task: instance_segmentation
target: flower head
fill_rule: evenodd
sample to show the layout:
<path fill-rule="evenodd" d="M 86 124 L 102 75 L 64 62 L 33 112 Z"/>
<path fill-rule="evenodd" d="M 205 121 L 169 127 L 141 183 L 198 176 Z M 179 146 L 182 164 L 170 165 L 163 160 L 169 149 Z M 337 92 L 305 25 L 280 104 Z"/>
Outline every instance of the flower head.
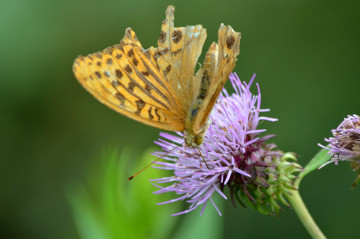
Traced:
<path fill-rule="evenodd" d="M 253 95 L 250 91 L 255 75 L 251 79 L 249 83 L 241 82 L 236 74 L 231 74 L 229 77 L 236 94 L 229 95 L 227 91 L 223 90 L 210 116 L 212 122 L 204 137 L 204 143 L 200 149 L 183 146 L 183 132 L 173 135 L 166 133 L 159 133 L 162 138 L 154 142 L 162 147 L 163 152 L 154 153 L 157 157 L 162 157 L 167 162 L 157 162 L 157 168 L 173 171 L 173 176 L 153 180 L 159 189 L 154 193 L 175 192 L 180 197 L 159 204 L 163 204 L 183 200 L 191 204 L 188 210 L 172 215 L 178 215 L 192 211 L 201 205 L 203 212 L 209 200 L 221 215 L 212 198 L 213 194 L 218 194 L 225 199 L 228 197 L 223 192 L 226 187 L 230 190 L 230 196 L 235 206 L 235 199 L 247 198 L 251 204 L 263 203 L 267 209 L 271 200 L 264 199 L 271 197 L 275 202 L 277 198 L 282 200 L 282 189 L 292 187 L 288 177 L 289 171 L 291 175 L 300 168 L 293 164 L 284 162 L 289 158 L 284 157 L 282 152 L 275 150 L 276 145 L 264 143 L 275 135 L 259 136 L 266 129 L 257 129 L 261 121 L 277 122 L 277 119 L 260 116 L 260 113 L 269 111 L 269 109 L 260 109 L 261 99 L 260 89 L 257 83 L 258 95 Z M 268 210 L 262 208 L 265 213 L 269 211 L 276 211 L 278 207 L 272 207 Z M 278 170 L 279 165 L 289 168 Z"/>
<path fill-rule="evenodd" d="M 329 143 L 328 147 L 323 146 L 319 144 L 323 148 L 327 149 L 332 156 L 331 160 L 323 166 L 329 163 L 333 162 L 338 165 L 338 161 L 350 161 L 352 168 L 360 173 L 360 117 L 354 114 L 353 116 L 349 116 L 335 129 L 331 131 L 334 136 L 324 140 Z M 360 175 L 354 184 L 355 186 L 360 177 Z"/>

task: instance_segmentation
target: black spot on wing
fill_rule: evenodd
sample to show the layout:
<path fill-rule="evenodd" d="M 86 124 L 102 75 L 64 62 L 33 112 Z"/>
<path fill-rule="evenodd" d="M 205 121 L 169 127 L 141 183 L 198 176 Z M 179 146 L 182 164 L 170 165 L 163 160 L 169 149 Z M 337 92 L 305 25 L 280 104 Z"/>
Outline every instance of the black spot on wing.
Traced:
<path fill-rule="evenodd" d="M 127 54 L 129 58 L 130 57 L 133 57 L 134 55 L 134 50 L 132 49 L 130 49 Z"/>
<path fill-rule="evenodd" d="M 115 96 L 120 102 L 120 105 L 123 106 L 124 106 L 125 100 L 125 98 L 121 93 L 117 92 L 116 91 Z"/>
<path fill-rule="evenodd" d="M 151 119 L 151 121 L 154 117 L 152 114 L 152 107 L 150 107 L 148 111 L 149 119 Z"/>
<path fill-rule="evenodd" d="M 177 30 L 176 32 L 175 30 L 172 34 L 172 39 L 175 44 L 179 42 L 181 40 L 182 36 L 182 32 Z"/>
<path fill-rule="evenodd" d="M 121 79 L 123 76 L 123 74 L 118 68 L 115 72 L 116 77 L 119 79 Z"/>
<path fill-rule="evenodd" d="M 210 82 L 210 78 L 206 69 L 203 73 L 201 80 L 200 88 L 199 93 L 197 97 L 198 100 L 203 100 L 206 96 L 209 89 Z"/>
<path fill-rule="evenodd" d="M 158 112 L 158 108 L 155 109 L 155 114 L 158 118 L 158 121 L 159 123 L 161 119 L 159 113 Z"/>
<path fill-rule="evenodd" d="M 134 89 L 136 85 L 134 82 L 130 81 L 128 84 L 128 88 L 127 88 L 129 92 L 134 92 Z"/>
<path fill-rule="evenodd" d="M 161 31 L 160 36 L 158 40 L 160 43 L 164 43 L 166 39 L 167 33 L 163 31 Z"/>
<path fill-rule="evenodd" d="M 171 70 L 171 65 L 168 65 L 165 69 L 164 71 L 163 69 L 163 75 L 166 76 Z"/>
<path fill-rule="evenodd" d="M 95 75 L 98 76 L 96 77 L 100 79 L 101 77 L 101 76 L 100 72 L 96 71 L 95 70 Z"/>
<path fill-rule="evenodd" d="M 235 41 L 235 40 L 234 36 L 230 35 L 229 35 L 226 40 L 226 45 L 228 49 L 231 49 Z"/>
<path fill-rule="evenodd" d="M 125 69 L 128 73 L 132 73 L 132 68 L 128 65 L 126 65 Z"/>
<path fill-rule="evenodd" d="M 146 104 L 143 100 L 140 99 L 135 102 L 137 107 L 137 111 L 134 113 L 137 114 L 139 115 L 140 114 L 142 109 L 143 109 Z"/>

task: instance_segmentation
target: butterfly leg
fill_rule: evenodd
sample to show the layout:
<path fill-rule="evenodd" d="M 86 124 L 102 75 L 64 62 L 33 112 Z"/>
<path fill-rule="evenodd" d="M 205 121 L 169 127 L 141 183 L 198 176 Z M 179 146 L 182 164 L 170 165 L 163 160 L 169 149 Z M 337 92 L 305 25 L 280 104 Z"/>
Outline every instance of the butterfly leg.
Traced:
<path fill-rule="evenodd" d="M 203 161 L 208 169 L 214 169 L 214 167 L 212 168 L 210 168 L 206 162 L 206 161 L 202 153 L 201 152 L 200 148 L 197 148 L 199 153 L 199 154 L 203 160 Z M 193 150 L 196 152 L 195 146 L 194 148 L 192 145 Z M 201 159 L 200 162 L 200 167 L 202 167 L 201 164 Z"/>

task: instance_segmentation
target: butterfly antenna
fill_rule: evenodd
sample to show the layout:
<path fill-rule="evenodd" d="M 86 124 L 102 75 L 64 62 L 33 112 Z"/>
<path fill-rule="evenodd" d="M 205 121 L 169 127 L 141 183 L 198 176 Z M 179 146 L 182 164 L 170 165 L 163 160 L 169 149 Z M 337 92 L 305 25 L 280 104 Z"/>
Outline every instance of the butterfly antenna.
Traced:
<path fill-rule="evenodd" d="M 360 173 L 358 176 L 351 187 L 351 189 L 354 189 L 357 185 L 360 180 Z"/>
<path fill-rule="evenodd" d="M 146 169 L 153 164 L 164 157 L 165 156 L 167 155 L 175 149 L 179 147 L 177 146 L 175 146 L 175 147 L 171 149 L 171 150 L 164 154 L 160 157 L 159 157 L 155 160 L 153 161 L 142 169 L 135 174 L 128 178 L 129 181 L 133 179 L 136 176 Z"/>
<path fill-rule="evenodd" d="M 185 148 L 185 152 L 186 150 L 187 143 L 186 145 L 185 141 L 186 143 L 186 137 L 184 133 L 183 139 L 184 139 L 184 143 L 183 144 Z"/>

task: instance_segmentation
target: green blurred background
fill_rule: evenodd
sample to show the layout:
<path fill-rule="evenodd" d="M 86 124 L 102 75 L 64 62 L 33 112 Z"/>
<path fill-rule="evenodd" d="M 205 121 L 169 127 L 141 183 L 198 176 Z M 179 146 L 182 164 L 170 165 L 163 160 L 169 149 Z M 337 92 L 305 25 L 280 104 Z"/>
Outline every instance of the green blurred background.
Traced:
<path fill-rule="evenodd" d="M 85 181 L 88 165 L 100 158 L 102 150 L 106 147 L 122 148 L 127 146 L 140 153 L 152 145 L 160 131 L 121 116 L 98 102 L 79 85 L 72 74 L 72 62 L 78 54 L 86 55 L 118 43 L 123 36 L 125 28 L 132 27 L 145 48 L 155 45 L 160 32 L 160 23 L 164 19 L 166 6 L 173 3 L 176 7 L 175 26 L 201 24 L 209 31 L 205 49 L 217 38 L 217 29 L 222 22 L 242 32 L 241 51 L 235 70 L 243 80 L 248 81 L 253 73 L 257 73 L 256 81 L 261 85 L 263 107 L 272 109 L 265 115 L 279 118 L 279 122 L 260 125 L 279 136 L 274 140 L 281 150 L 298 152 L 300 163 L 304 165 L 319 149 L 317 143 L 330 136 L 330 130 L 335 127 L 349 114 L 359 114 L 360 69 L 359 65 L 360 47 L 360 1 L 258 1 L 254 0 L 222 1 L 207 0 L 203 1 L 186 0 L 178 1 L 139 0 L 125 1 L 94 1 L 0 0 L 0 7 L 0 150 L 1 155 L 0 170 L 0 238 L 78 238 L 70 207 L 65 195 L 67 185 Z M 331 165 L 306 177 L 302 184 L 301 193 L 310 211 L 328 238 L 359 238 L 360 230 L 358 224 L 360 187 L 350 191 L 350 187 L 356 175 L 346 162 L 338 166 Z M 240 206 L 234 209 L 229 201 L 219 222 L 223 227 L 223 238 L 307 238 L 308 236 L 292 210 L 287 209 L 278 217 L 264 216 L 251 209 L 245 209 Z M 146 184 L 148 179 L 140 176 L 136 179 Z M 127 177 L 135 172 L 129 169 Z M 180 222 L 188 216 L 180 216 Z M 210 204 L 207 210 L 214 210 Z"/>

